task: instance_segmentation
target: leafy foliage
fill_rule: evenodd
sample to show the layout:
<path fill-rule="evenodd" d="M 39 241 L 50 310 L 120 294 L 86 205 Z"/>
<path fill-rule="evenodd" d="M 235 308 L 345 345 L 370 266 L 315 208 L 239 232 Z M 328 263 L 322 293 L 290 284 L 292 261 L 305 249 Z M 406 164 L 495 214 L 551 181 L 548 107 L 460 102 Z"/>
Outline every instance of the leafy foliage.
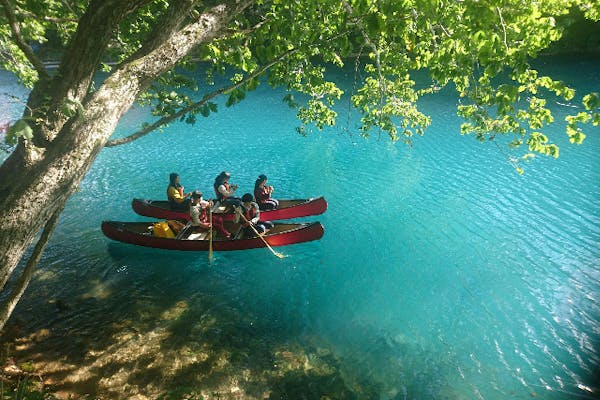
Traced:
<path fill-rule="evenodd" d="M 47 0 L 43 2 L 27 0 L 9 1 L 14 7 L 14 13 L 18 19 L 20 32 L 24 39 L 33 49 L 43 53 L 44 47 L 50 37 L 64 46 L 76 30 L 78 18 L 83 14 L 88 1 L 70 0 Z M 14 37 L 5 15 L 4 6 L 0 6 L 0 66 L 16 74 L 26 87 L 31 88 L 39 78 L 30 61 L 15 43 Z"/>
<path fill-rule="evenodd" d="M 218 110 L 213 102 L 196 103 L 196 92 L 220 91 L 227 96 L 226 107 L 234 106 L 260 84 L 259 76 L 268 70 L 266 82 L 274 87 L 282 87 L 288 92 L 283 100 L 298 111 L 302 134 L 311 123 L 320 128 L 335 124 L 337 115 L 333 107 L 345 92 L 326 72 L 352 62 L 355 66 L 355 84 L 350 93 L 352 105 L 362 114 L 360 133 L 365 137 L 374 131 L 386 133 L 392 140 L 411 143 L 415 135 L 422 135 L 431 120 L 418 109 L 419 97 L 433 94 L 447 86 L 455 89 L 461 100 L 456 112 L 466 120 L 461 127 L 461 134 L 472 134 L 480 141 L 493 140 L 498 134 L 515 136 L 510 145 L 514 150 L 526 145 L 525 159 L 532 159 L 531 152 L 557 157 L 560 149 L 542 130 L 555 120 L 548 105 L 552 99 L 570 102 L 575 98 L 574 90 L 548 76 L 541 76 L 529 63 L 552 43 L 559 40 L 564 29 L 562 17 L 579 9 L 589 20 L 600 20 L 600 3 L 587 0 L 551 0 L 542 2 L 531 0 L 402 0 L 261 0 L 233 21 L 223 35 L 198 48 L 191 58 L 182 59 L 178 67 L 158 78 L 140 98 L 141 103 L 153 105 L 153 115 L 164 118 L 177 114 L 180 120 L 193 124 L 198 114 L 205 117 Z M 74 31 L 78 20 L 88 4 L 82 0 L 48 0 L 42 8 L 39 2 L 20 0 L 14 3 L 22 34 L 28 43 L 45 43 L 52 32 L 65 44 Z M 142 47 L 168 5 L 167 0 L 154 0 L 125 19 L 115 34 L 104 60 L 118 63 L 130 57 Z M 2 24 L 0 30 L 2 65 L 14 72 L 28 85 L 34 85 L 37 73 L 12 39 L 10 28 Z M 600 119 L 597 93 L 583 96 L 581 110 L 567 118 L 567 134 L 572 143 L 582 143 L 585 138 L 582 124 L 598 125 Z M 203 81 L 195 81 L 187 71 L 194 69 L 197 60 L 209 66 Z M 413 75 L 428 74 L 429 84 L 418 86 Z M 188 22 L 205 10 L 198 3 Z M 65 25 L 51 20 L 64 19 Z"/>

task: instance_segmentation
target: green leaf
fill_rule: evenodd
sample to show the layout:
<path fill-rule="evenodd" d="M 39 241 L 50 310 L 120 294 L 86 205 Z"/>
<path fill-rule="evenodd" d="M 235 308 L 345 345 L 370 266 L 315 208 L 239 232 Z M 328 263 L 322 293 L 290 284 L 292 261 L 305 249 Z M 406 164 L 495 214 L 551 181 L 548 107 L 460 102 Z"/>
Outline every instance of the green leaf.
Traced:
<path fill-rule="evenodd" d="M 5 140 L 6 144 L 11 145 L 16 145 L 20 136 L 27 140 L 31 140 L 33 137 L 33 131 L 28 122 L 23 119 L 19 119 L 16 123 L 9 127 L 7 131 L 5 136 Z"/>
<path fill-rule="evenodd" d="M 210 114 L 210 108 L 207 103 L 199 109 L 200 113 L 203 117 L 208 117 Z"/>
<path fill-rule="evenodd" d="M 583 97 L 583 101 L 582 102 L 586 110 L 592 110 L 597 108 L 600 107 L 600 98 L 598 94 L 599 93 L 591 93 Z"/>

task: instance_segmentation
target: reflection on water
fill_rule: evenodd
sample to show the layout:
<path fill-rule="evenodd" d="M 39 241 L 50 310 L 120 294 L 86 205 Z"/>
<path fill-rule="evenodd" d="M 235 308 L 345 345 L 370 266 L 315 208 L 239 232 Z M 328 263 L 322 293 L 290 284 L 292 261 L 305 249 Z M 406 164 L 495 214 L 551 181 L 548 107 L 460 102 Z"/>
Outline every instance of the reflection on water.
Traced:
<path fill-rule="evenodd" d="M 140 392 L 149 398 L 201 398 L 460 399 L 597 398 L 600 269 L 600 139 L 594 127 L 583 146 L 571 147 L 558 125 L 555 134 L 562 150 L 559 160 L 537 159 L 520 177 L 506 161 L 505 150 L 456 135 L 460 121 L 454 117 L 455 98 L 447 94 L 422 101 L 422 108 L 435 116 L 431 130 L 410 149 L 381 140 L 364 141 L 337 128 L 303 138 L 294 134 L 295 118 L 277 96 L 262 87 L 245 102 L 202 121 L 197 126 L 173 125 L 163 134 L 150 135 L 127 146 L 104 150 L 65 210 L 35 278 L 2 336 L 5 354 L 34 365 L 36 373 L 63 395 L 129 398 Z M 178 171 L 186 188 L 210 193 L 215 174 L 228 169 L 242 192 L 250 191 L 257 174 L 266 173 L 281 199 L 325 195 L 330 207 L 324 215 L 305 219 L 322 221 L 326 234 L 320 241 L 280 248 L 289 257 L 279 260 L 264 249 L 216 254 L 215 262 L 209 265 L 206 254 L 163 251 L 110 242 L 99 231 L 101 220 L 148 220 L 133 214 L 129 203 L 132 197 L 162 198 L 169 172 Z M 578 93 L 600 89 L 596 63 L 553 60 L 545 66 L 577 85 Z M 120 125 L 117 135 L 124 135 L 147 117 L 143 109 L 134 109 Z M 348 127 L 352 131 L 357 116 L 351 115 Z M 566 112 L 557 105 L 557 121 Z"/>

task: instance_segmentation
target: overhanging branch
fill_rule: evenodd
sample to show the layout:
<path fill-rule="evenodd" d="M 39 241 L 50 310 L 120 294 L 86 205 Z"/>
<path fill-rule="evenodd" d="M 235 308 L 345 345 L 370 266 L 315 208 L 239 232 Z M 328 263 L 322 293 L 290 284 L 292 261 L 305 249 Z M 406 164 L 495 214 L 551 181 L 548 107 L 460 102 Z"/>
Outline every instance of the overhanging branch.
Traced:
<path fill-rule="evenodd" d="M 372 49 L 375 56 L 375 61 L 378 74 L 379 80 L 381 87 L 381 103 L 384 97 L 387 92 L 386 82 L 383 73 L 381 63 L 380 51 L 376 44 L 372 41 L 368 34 L 363 22 L 360 19 L 355 21 L 356 25 L 364 39 L 366 44 Z M 349 15 L 353 15 L 354 11 L 352 7 L 348 2 L 344 0 L 343 4 L 346 10 Z"/>
<path fill-rule="evenodd" d="M 190 11 L 193 10 L 195 1 L 193 0 L 175 0 L 170 2 L 168 7 L 155 25 L 153 30 L 143 44 L 140 49 L 125 60 L 124 63 L 130 62 L 132 60 L 137 59 L 161 46 L 171 36 L 180 29 Z"/>
<path fill-rule="evenodd" d="M 175 113 L 164 117 L 134 133 L 128 136 L 108 141 L 104 147 L 113 147 L 131 142 L 142 137 L 163 126 L 183 116 L 188 113 L 193 112 L 197 110 L 211 100 L 223 94 L 225 94 L 242 86 L 251 80 L 260 76 L 266 72 L 270 68 L 283 60 L 298 50 L 289 50 L 259 69 L 248 75 L 240 81 L 207 94 L 199 101 L 181 109 Z"/>

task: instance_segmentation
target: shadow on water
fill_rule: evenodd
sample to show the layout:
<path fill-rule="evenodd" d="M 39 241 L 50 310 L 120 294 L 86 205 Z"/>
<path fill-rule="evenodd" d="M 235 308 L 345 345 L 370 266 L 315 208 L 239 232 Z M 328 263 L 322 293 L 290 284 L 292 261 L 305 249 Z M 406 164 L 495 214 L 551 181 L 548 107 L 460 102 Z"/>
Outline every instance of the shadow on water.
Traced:
<path fill-rule="evenodd" d="M 372 348 L 354 353 L 341 350 L 323 338 L 304 332 L 298 316 L 266 318 L 256 306 L 243 301 L 235 291 L 236 281 L 223 272 L 227 267 L 234 276 L 236 267 L 227 257 L 217 257 L 216 264 L 210 267 L 203 256 L 136 248 L 110 243 L 107 248 L 111 258 L 110 265 L 96 263 L 96 271 L 79 271 L 76 265 L 69 265 L 62 256 L 48 256 L 43 262 L 48 266 L 38 272 L 2 335 L 4 356 L 29 365 L 57 397 L 113 399 L 140 396 L 169 399 L 210 397 L 255 399 L 361 399 L 454 398 L 446 392 L 442 368 L 434 363 L 434 358 L 412 345 L 388 338 L 385 334 L 364 329 L 359 335 L 362 343 L 372 343 Z M 383 361 L 397 372 L 394 379 L 376 375 L 374 365 Z M 79 275 L 79 286 L 62 289 L 60 284 L 72 274 Z M 60 270 L 52 271 L 55 257 L 61 260 Z M 150 257 L 153 261 L 150 267 L 144 264 Z M 92 266 L 95 260 L 80 260 Z"/>

